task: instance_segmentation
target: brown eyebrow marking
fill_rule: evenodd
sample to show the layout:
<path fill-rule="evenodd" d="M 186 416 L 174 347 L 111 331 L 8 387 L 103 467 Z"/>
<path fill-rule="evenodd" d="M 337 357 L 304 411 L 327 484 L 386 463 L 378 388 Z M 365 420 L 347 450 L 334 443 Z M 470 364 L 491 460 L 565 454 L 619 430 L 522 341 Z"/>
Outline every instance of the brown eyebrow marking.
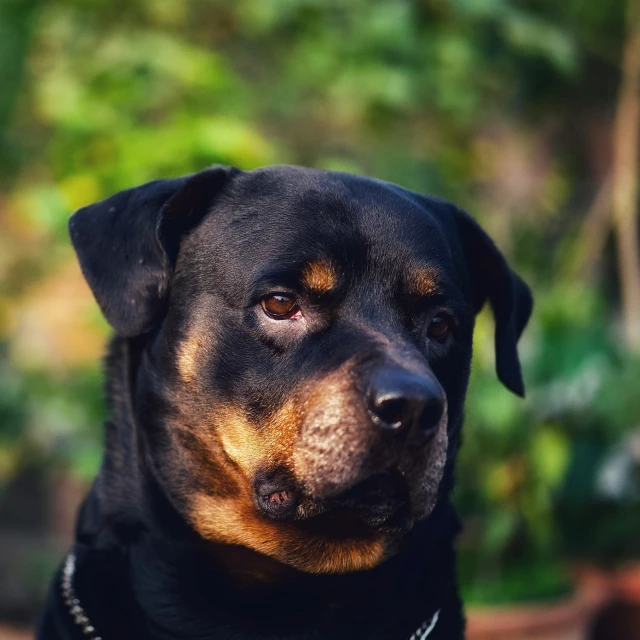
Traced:
<path fill-rule="evenodd" d="M 213 346 L 213 338 L 208 328 L 209 320 L 208 312 L 200 309 L 190 321 L 188 326 L 185 331 L 186 335 L 178 342 L 176 352 L 176 362 L 179 374 L 184 382 L 189 383 L 193 383 L 197 381 L 199 367 L 198 362 L 200 352 L 208 352 Z"/>
<path fill-rule="evenodd" d="M 318 293 L 325 293 L 334 288 L 337 283 L 337 270 L 334 264 L 328 260 L 323 259 L 309 262 L 302 271 L 302 282 L 310 289 Z"/>
<path fill-rule="evenodd" d="M 409 279 L 409 290 L 412 295 L 425 296 L 434 293 L 438 290 L 438 270 L 433 267 L 422 267 L 415 272 Z"/>
<path fill-rule="evenodd" d="M 181 344 L 178 353 L 178 368 L 182 378 L 186 382 L 194 382 L 197 376 L 196 354 L 200 346 L 200 343 L 197 336 L 192 336 L 186 341 Z"/>

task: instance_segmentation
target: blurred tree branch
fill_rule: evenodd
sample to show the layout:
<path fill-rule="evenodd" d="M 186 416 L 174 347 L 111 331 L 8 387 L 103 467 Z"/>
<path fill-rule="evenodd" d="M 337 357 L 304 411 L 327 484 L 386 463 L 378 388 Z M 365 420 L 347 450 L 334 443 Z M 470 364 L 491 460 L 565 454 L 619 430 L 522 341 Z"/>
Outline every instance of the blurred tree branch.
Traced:
<path fill-rule="evenodd" d="M 607 177 L 601 185 L 598 192 L 585 217 L 576 243 L 577 251 L 569 269 L 570 278 L 579 278 L 587 282 L 593 277 L 601 261 L 611 223 L 611 175 Z"/>
<path fill-rule="evenodd" d="M 638 152 L 640 137 L 640 4 L 635 0 L 628 0 L 627 31 L 623 53 L 622 76 L 614 125 L 612 184 L 612 202 L 617 248 L 622 303 L 623 327 L 627 345 L 635 351 L 640 351 L 640 252 L 637 208 L 638 194 Z"/>
<path fill-rule="evenodd" d="M 25 79 L 25 66 L 37 13 L 41 0 L 6 0 L 0 3 L 0 58 L 3 62 L 0 66 L 0 85 L 3 89 L 0 93 L 0 168 L 5 177 L 9 169 L 17 163 L 14 157 L 17 153 L 7 139 L 7 131 L 19 92 Z"/>

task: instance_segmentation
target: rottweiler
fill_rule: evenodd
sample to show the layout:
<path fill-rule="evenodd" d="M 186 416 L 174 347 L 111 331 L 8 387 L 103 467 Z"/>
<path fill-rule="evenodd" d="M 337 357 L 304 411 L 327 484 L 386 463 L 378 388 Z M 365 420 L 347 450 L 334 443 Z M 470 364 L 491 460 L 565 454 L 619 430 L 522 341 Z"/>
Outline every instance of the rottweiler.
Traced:
<path fill-rule="evenodd" d="M 531 292 L 475 220 L 453 204 L 371 178 L 291 166 L 277 166 L 248 171 L 216 166 L 185 177 L 151 182 L 78 210 L 69 220 L 70 235 L 85 277 L 114 334 L 106 360 L 107 421 L 103 462 L 78 516 L 76 540 L 53 581 L 37 634 L 40 640 L 305 640 L 458 640 L 464 638 L 464 613 L 457 586 L 454 541 L 460 525 L 450 499 L 470 367 L 475 316 L 488 300 L 494 315 L 497 376 L 514 394 L 525 393 L 516 345 L 532 311 Z"/>

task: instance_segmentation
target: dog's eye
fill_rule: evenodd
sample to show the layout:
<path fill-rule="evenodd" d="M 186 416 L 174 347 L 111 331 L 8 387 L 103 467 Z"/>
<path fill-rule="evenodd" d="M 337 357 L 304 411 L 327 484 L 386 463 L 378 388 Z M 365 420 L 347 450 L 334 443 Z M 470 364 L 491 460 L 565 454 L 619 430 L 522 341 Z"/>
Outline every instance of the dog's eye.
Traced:
<path fill-rule="evenodd" d="M 282 294 L 272 294 L 262 298 L 260 302 L 264 312 L 270 317 L 279 320 L 288 319 L 292 317 L 300 310 L 295 298 L 288 295 Z"/>
<path fill-rule="evenodd" d="M 451 319 L 444 315 L 437 315 L 432 319 L 428 329 L 428 336 L 443 343 L 450 331 L 452 322 Z"/>

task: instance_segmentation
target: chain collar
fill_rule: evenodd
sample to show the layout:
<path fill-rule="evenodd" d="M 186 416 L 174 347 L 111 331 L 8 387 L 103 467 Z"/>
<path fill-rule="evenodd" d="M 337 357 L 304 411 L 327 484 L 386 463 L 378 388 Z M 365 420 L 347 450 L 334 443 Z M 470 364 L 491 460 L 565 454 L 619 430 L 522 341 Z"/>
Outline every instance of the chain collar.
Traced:
<path fill-rule="evenodd" d="M 73 585 L 73 578 L 75 574 L 76 566 L 76 555 L 71 551 L 66 556 L 61 575 L 60 586 L 64 602 L 68 610 L 76 625 L 80 627 L 83 634 L 87 636 L 88 640 L 103 640 L 96 632 L 96 631 L 80 602 Z M 423 623 L 411 636 L 408 640 L 426 640 L 435 628 L 440 614 L 440 609 L 435 612 L 431 619 Z"/>
<path fill-rule="evenodd" d="M 439 618 L 440 613 L 441 609 L 438 609 L 430 620 L 424 622 L 411 636 L 408 640 L 425 640 L 432 633 L 435 628 Z"/>
<path fill-rule="evenodd" d="M 76 566 L 76 558 L 75 553 L 69 552 L 66 556 L 62 571 L 60 584 L 62 596 L 65 604 L 76 625 L 80 627 L 83 634 L 87 636 L 88 640 L 103 640 L 97 633 L 80 602 L 75 591 L 73 584 L 73 578 L 75 574 Z"/>

